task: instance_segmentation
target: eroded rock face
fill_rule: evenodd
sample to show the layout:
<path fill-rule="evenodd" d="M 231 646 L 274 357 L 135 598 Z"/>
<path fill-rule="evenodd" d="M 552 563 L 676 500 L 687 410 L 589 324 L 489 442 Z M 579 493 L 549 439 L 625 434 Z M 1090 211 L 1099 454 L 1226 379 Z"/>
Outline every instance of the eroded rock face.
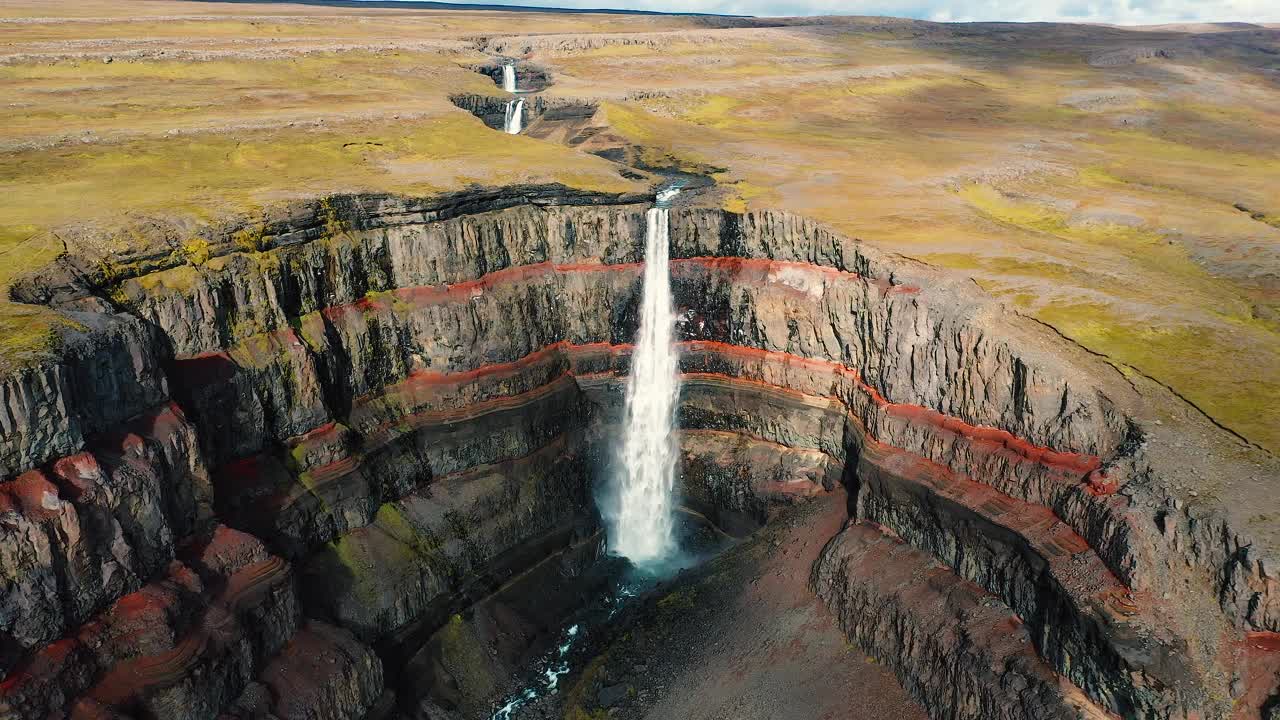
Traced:
<path fill-rule="evenodd" d="M 473 67 L 476 71 L 491 78 L 499 89 L 503 86 L 504 65 L 513 64 L 516 72 L 516 89 L 520 92 L 540 92 L 554 83 L 546 69 L 539 65 L 522 60 L 505 59 L 501 60 L 496 59 Z"/>
<path fill-rule="evenodd" d="M 164 374 L 159 365 L 163 340 L 135 317 L 105 312 L 109 308 L 95 298 L 67 304 L 68 316 L 78 324 L 62 333 L 63 352 L 59 362 L 19 369 L 0 381 L 0 432 L 6 440 L 0 446 L 0 476 L 10 477 L 36 464 L 32 460 L 70 454 L 84 447 L 87 438 L 162 403 L 168 395 Z"/>
<path fill-rule="evenodd" d="M 18 716 L 351 717 L 393 709 L 483 707 L 486 693 L 452 686 L 465 671 L 440 664 L 450 617 L 541 560 L 596 536 L 591 485 L 606 476 L 637 316 L 646 201 L 541 188 L 514 188 L 419 200 L 380 196 L 344 197 L 301 206 L 261 228 L 227 230 L 201 265 L 175 265 L 171 256 L 126 257 L 107 275 L 72 257 L 17 293 L 78 314 L 61 359 L 4 378 L 0 549 L 0 708 Z M 1222 717 L 1259 708 L 1277 689 L 1274 633 L 1280 628 L 1266 546 L 1243 539 L 1214 507 L 1186 505 L 1167 490 L 1193 469 L 1172 464 L 1144 433 L 1152 402 L 1117 372 L 961 283 L 786 214 L 682 208 L 672 211 L 672 265 L 684 390 L 679 411 L 686 505 L 731 530 L 750 531 L 771 509 L 844 483 L 854 500 L 850 525 L 824 552 L 812 580 L 853 639 L 887 662 L 936 717 Z M 412 667 L 436 678 L 427 690 L 400 683 Z"/>
<path fill-rule="evenodd" d="M 538 137 L 547 137 L 558 131 L 563 133 L 568 130 L 562 137 L 569 141 L 575 131 L 582 129 L 598 110 L 598 103 L 594 100 L 533 95 L 523 97 L 523 133 Z M 449 98 L 454 105 L 471 113 L 482 120 L 489 127 L 500 131 L 504 129 L 508 98 L 487 95 L 459 94 Z"/>

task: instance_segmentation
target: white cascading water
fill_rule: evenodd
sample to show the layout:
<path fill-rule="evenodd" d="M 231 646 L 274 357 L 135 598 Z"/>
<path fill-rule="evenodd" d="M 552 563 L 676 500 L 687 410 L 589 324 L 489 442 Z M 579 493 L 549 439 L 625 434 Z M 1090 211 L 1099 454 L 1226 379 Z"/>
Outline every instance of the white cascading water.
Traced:
<path fill-rule="evenodd" d="M 673 533 L 673 493 L 676 458 L 674 434 L 675 411 L 679 393 L 678 356 L 674 341 L 675 319 L 671 290 L 669 255 L 669 210 L 664 206 L 679 190 L 670 188 L 658 194 L 659 205 L 647 211 L 646 247 L 640 322 L 632 357 L 626 396 L 626 425 L 621 457 L 622 465 L 611 532 L 611 550 L 638 565 L 651 564 L 667 558 L 675 548 Z"/>
<path fill-rule="evenodd" d="M 504 90 L 512 93 L 516 93 L 516 71 L 513 63 L 508 63 L 503 66 L 503 80 L 502 85 Z"/>
<path fill-rule="evenodd" d="M 516 99 L 507 102 L 506 107 L 504 125 L 505 132 L 509 134 L 519 134 L 522 128 L 522 120 L 524 101 L 523 99 Z"/>

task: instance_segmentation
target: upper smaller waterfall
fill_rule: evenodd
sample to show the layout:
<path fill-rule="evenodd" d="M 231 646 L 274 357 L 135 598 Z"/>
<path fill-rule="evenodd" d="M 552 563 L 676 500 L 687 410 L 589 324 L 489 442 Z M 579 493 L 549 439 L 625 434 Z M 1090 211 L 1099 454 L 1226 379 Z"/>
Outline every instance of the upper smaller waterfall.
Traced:
<path fill-rule="evenodd" d="M 519 134 L 522 128 L 522 122 L 524 99 L 515 99 L 507 102 L 504 123 L 504 129 L 507 134 Z"/>
<path fill-rule="evenodd" d="M 505 91 L 513 93 L 517 92 L 516 77 L 516 73 L 514 63 L 508 63 L 503 65 L 503 79 L 502 86 Z"/>

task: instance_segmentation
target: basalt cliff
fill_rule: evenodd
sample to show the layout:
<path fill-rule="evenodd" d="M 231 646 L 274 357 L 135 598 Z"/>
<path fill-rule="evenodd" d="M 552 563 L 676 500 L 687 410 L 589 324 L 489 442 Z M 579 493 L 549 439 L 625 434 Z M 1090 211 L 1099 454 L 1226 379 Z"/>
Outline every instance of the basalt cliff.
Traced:
<path fill-rule="evenodd" d="M 51 357 L 11 369 L 0 386 L 0 718 L 320 719 L 473 717 L 493 698 L 471 684 L 458 656 L 475 652 L 449 618 L 548 559 L 600 544 L 593 489 L 609 462 L 637 316 L 648 197 L 590 195 L 552 187 L 513 187 L 430 198 L 341 196 L 295 205 L 264 222 L 221 229 L 200 247 L 89 258 L 72 254 L 13 288 L 15 300 L 55 307 L 71 319 Z M 853 641 L 887 666 L 936 719 L 1272 717 L 1280 697 L 1280 607 L 1274 538 L 1246 518 L 1264 512 L 1274 463 L 1148 380 L 1121 371 L 989 299 L 975 284 L 881 252 L 792 214 L 678 206 L 671 211 L 672 267 L 684 387 L 679 412 L 684 503 L 726 528 L 766 521 L 771 507 L 843 486 L 850 496 L 849 523 L 826 543 L 809 581 Z"/>

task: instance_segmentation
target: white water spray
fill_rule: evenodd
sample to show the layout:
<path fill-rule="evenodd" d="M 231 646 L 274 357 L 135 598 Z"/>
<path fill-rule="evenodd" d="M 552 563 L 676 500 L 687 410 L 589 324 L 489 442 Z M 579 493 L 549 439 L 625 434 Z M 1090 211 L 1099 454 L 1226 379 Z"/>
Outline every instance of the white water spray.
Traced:
<path fill-rule="evenodd" d="M 626 428 L 621 456 L 622 467 L 611 531 L 611 550 L 637 564 L 660 562 L 674 550 L 672 502 L 676 456 L 673 432 L 679 388 L 678 357 L 674 342 L 675 317 L 671 291 L 669 255 L 669 211 L 664 205 L 679 191 L 675 187 L 658 194 L 658 206 L 648 210 L 646 218 L 646 247 L 640 322 L 632 357 L 626 397 Z"/>
<path fill-rule="evenodd" d="M 508 63 L 503 66 L 503 77 L 502 86 L 505 91 L 512 93 L 517 92 L 516 79 L 516 73 L 514 63 Z"/>
<path fill-rule="evenodd" d="M 517 134 L 521 132 L 524 101 L 523 99 L 516 99 L 507 102 L 505 112 L 504 129 L 507 134 Z"/>

